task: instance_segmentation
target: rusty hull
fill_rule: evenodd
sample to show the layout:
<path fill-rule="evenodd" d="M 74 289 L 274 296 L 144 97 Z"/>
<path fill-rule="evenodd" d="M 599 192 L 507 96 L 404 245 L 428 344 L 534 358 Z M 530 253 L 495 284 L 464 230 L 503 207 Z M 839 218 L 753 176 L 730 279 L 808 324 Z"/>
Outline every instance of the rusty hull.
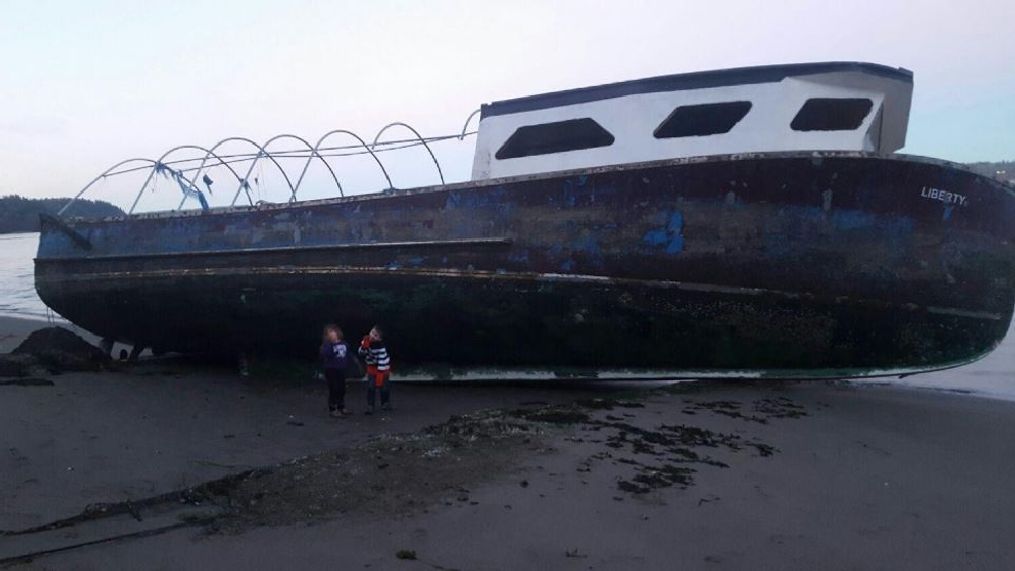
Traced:
<path fill-rule="evenodd" d="M 950 367 L 984 356 L 1004 338 L 1015 302 L 1015 190 L 955 166 L 929 160 L 844 153 L 785 153 L 679 160 L 408 190 L 343 199 L 193 213 L 153 214 L 111 220 L 44 223 L 36 269 L 36 286 L 41 298 L 55 311 L 96 334 L 165 351 L 263 351 L 312 356 L 321 324 L 336 320 L 351 335 L 360 335 L 374 322 L 385 323 L 392 351 L 402 367 L 428 365 L 537 368 L 556 371 L 649 370 L 814 377 L 849 376 Z"/>

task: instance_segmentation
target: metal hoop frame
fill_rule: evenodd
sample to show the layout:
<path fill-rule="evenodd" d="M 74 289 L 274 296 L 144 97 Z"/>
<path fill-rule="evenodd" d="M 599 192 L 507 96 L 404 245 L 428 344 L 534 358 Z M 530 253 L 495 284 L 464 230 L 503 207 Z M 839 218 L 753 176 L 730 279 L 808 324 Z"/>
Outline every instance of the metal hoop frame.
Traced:
<path fill-rule="evenodd" d="M 315 152 L 319 150 L 326 139 L 335 134 L 346 134 L 355 138 L 372 157 L 379 167 L 383 174 L 388 184 L 388 188 L 395 188 L 388 173 L 384 166 L 376 154 L 364 140 L 355 133 L 351 131 L 342 129 L 336 129 L 323 134 L 314 147 Z"/>
<path fill-rule="evenodd" d="M 230 137 L 217 142 L 215 147 L 230 141 L 240 141 L 248 143 L 258 149 L 258 154 L 251 162 L 250 166 L 244 176 L 240 179 L 238 187 L 230 205 L 234 207 L 240 193 L 245 189 L 249 189 L 248 179 L 258 161 L 263 157 L 267 157 L 276 167 L 283 176 L 292 194 L 294 194 L 295 190 L 286 172 L 274 157 L 267 153 L 263 147 L 250 139 L 243 137 Z M 253 204 L 248 192 L 248 200 Z"/>
<path fill-rule="evenodd" d="M 316 156 L 326 167 L 336 185 L 339 192 L 340 196 L 344 196 L 344 191 L 335 173 L 325 158 L 307 141 L 301 137 L 291 134 L 280 134 L 269 139 L 262 145 L 266 149 L 274 141 L 279 139 L 288 138 L 294 139 L 304 144 L 311 153 L 302 169 L 290 199 L 290 202 L 296 202 L 297 198 L 296 193 L 299 189 L 311 162 Z"/>
<path fill-rule="evenodd" d="M 226 165 L 233 174 L 239 178 L 234 169 L 226 163 L 219 157 L 206 148 L 195 145 L 182 145 L 173 148 L 165 152 L 159 159 L 155 160 L 151 171 L 139 190 L 127 214 L 132 214 L 136 207 L 144 191 L 153 178 L 157 171 L 159 166 L 162 165 L 165 158 L 175 152 L 180 150 L 189 149 L 202 151 L 210 154 L 215 157 L 221 162 Z"/>
<path fill-rule="evenodd" d="M 60 216 L 76 201 L 93 185 L 100 180 L 104 178 L 112 171 L 123 165 L 135 162 L 146 162 L 152 164 L 153 166 L 157 164 L 155 160 L 144 158 L 133 158 L 119 162 L 105 170 L 104 172 L 94 178 L 87 184 L 66 204 L 57 212 L 57 216 Z"/>
<path fill-rule="evenodd" d="M 472 120 L 476 115 L 481 113 L 482 109 L 481 108 L 473 111 L 468 117 L 464 124 L 461 132 L 457 139 L 463 140 L 467 133 L 468 126 Z"/>
<path fill-rule="evenodd" d="M 445 181 L 440 164 L 432 150 L 425 140 L 414 128 L 407 124 L 402 122 L 394 122 L 388 124 L 378 131 L 372 144 L 372 147 L 376 148 L 380 137 L 386 130 L 392 127 L 399 126 L 406 128 L 412 132 L 422 144 L 429 154 L 435 165 L 442 185 L 445 184 Z"/>
<path fill-rule="evenodd" d="M 385 178 L 388 190 L 396 188 L 387 170 L 374 150 L 381 144 L 380 138 L 389 128 L 400 127 L 409 130 L 424 147 L 434 163 L 442 185 L 446 183 L 442 168 L 427 139 L 411 126 L 403 122 L 394 122 L 386 125 L 377 132 L 371 145 L 354 132 L 343 129 L 334 129 L 321 136 L 314 145 L 300 136 L 286 133 L 274 136 L 261 145 L 248 138 L 235 136 L 222 139 L 209 148 L 193 145 L 181 145 L 167 151 L 157 159 L 143 158 L 132 158 L 116 163 L 91 180 L 57 212 L 57 216 L 62 215 L 96 183 L 106 177 L 149 168 L 149 172 L 135 197 L 127 214 L 133 214 L 141 198 L 156 174 L 167 168 L 193 188 L 197 189 L 196 182 L 205 169 L 217 166 L 225 166 L 239 183 L 229 206 L 235 206 L 241 192 L 246 191 L 248 202 L 254 205 L 249 189 L 249 178 L 260 159 L 267 157 L 281 174 L 290 190 L 290 203 L 298 200 L 297 193 L 303 182 L 312 161 L 316 158 L 324 164 L 336 186 L 340 196 L 345 196 L 343 188 L 334 170 L 321 151 L 326 140 L 339 133 L 353 137 L 365 151 L 369 153 Z M 309 151 L 295 184 L 277 159 L 267 149 L 270 144 L 281 139 L 293 139 L 299 142 Z M 258 150 L 256 154 L 235 156 L 247 156 L 239 162 L 251 161 L 243 177 L 229 164 L 235 160 L 228 161 L 215 152 L 219 147 L 232 140 L 246 143 Z M 179 151 L 188 149 L 202 151 L 204 155 L 196 169 L 189 168 L 172 171 L 171 162 L 166 162 L 166 158 Z M 481 113 L 480 108 L 469 115 L 459 135 L 430 138 L 429 142 L 454 138 L 461 140 L 468 134 L 468 128 L 474 117 Z M 300 158 L 304 156 L 302 151 L 286 151 L 277 153 L 279 157 Z M 115 172 L 125 165 L 136 162 L 147 163 L 150 167 L 134 167 Z M 188 196 L 184 196 L 177 208 L 181 210 Z M 186 179 L 182 173 L 194 170 L 190 178 Z M 217 164 L 208 164 L 213 157 Z"/>

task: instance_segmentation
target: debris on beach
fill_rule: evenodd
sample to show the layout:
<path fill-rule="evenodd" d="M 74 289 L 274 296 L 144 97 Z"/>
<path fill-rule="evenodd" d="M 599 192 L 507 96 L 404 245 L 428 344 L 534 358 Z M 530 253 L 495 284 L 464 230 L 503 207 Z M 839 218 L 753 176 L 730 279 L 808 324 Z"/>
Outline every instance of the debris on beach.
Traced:
<path fill-rule="evenodd" d="M 660 424 L 648 427 L 641 426 L 628 419 L 609 414 L 598 417 L 590 417 L 581 423 L 585 429 L 606 434 L 602 445 L 614 452 L 602 451 L 592 454 L 578 464 L 577 471 L 591 472 L 597 463 L 608 461 L 630 475 L 618 477 L 616 486 L 619 491 L 635 495 L 645 494 L 651 491 L 675 486 L 684 489 L 692 486 L 698 469 L 694 465 L 728 468 L 729 464 L 710 455 L 707 450 L 724 450 L 735 453 L 746 449 L 754 451 L 758 457 L 769 457 L 778 451 L 775 447 L 761 441 L 736 434 L 724 433 L 686 424 Z M 762 399 L 747 403 L 727 400 L 701 401 L 684 400 L 683 414 L 692 416 L 701 411 L 706 411 L 736 419 L 765 424 L 771 419 L 799 418 L 807 415 L 802 406 L 785 397 Z M 596 410 L 609 411 L 618 405 L 597 398 L 595 402 L 584 401 Z"/>
<path fill-rule="evenodd" d="M 23 387 L 34 386 L 54 386 L 54 382 L 52 380 L 38 377 L 14 377 L 16 378 L 4 379 L 0 379 L 0 386 L 19 386 Z"/>
<path fill-rule="evenodd" d="M 417 553 L 413 550 L 408 550 L 404 549 L 396 552 L 396 558 L 403 560 L 417 560 Z"/>
<path fill-rule="evenodd" d="M 408 434 L 383 435 L 349 450 L 312 455 L 261 470 L 239 481 L 225 493 L 220 501 L 234 507 L 224 527 L 229 530 L 261 525 L 281 525 L 356 511 L 388 513 L 404 513 L 436 503 L 476 505 L 469 492 L 471 484 L 511 470 L 515 457 L 542 431 L 539 426 L 500 411 L 492 410 L 451 417 L 445 422 Z"/>
<path fill-rule="evenodd" d="M 580 405 L 576 403 L 575 405 L 565 406 L 546 406 L 531 410 L 525 409 L 513 411 L 510 414 L 515 417 L 529 421 L 563 425 L 570 424 L 574 424 L 588 421 L 590 418 L 588 414 L 580 409 Z"/>
<path fill-rule="evenodd" d="M 570 549 L 565 551 L 565 558 L 587 558 L 588 556 L 580 552 L 578 548 Z"/>
<path fill-rule="evenodd" d="M 769 419 L 776 418 L 799 418 L 807 415 L 802 406 L 795 403 L 787 397 L 761 399 L 754 401 L 749 409 L 745 408 L 740 402 L 723 400 L 705 401 L 696 401 L 692 399 L 685 399 L 683 413 L 692 415 L 705 411 L 720 415 L 762 424 L 767 424 Z"/>
<path fill-rule="evenodd" d="M 601 492 L 616 501 L 646 497 L 669 488 L 688 489 L 705 468 L 729 469 L 729 454 L 753 451 L 755 457 L 771 456 L 778 450 L 745 434 L 734 434 L 686 424 L 691 417 L 681 415 L 662 424 L 647 414 L 633 418 L 609 413 L 618 409 L 636 409 L 642 403 L 597 399 L 569 404 L 486 410 L 451 417 L 446 421 L 411 433 L 383 434 L 357 446 L 293 458 L 282 463 L 242 471 L 183 490 L 124 502 L 90 506 L 79 515 L 28 530 L 0 531 L 0 535 L 23 535 L 40 531 L 67 530 L 109 518 L 138 521 L 177 515 L 175 525 L 201 526 L 209 533 L 241 533 L 253 527 L 285 525 L 326 520 L 345 514 L 366 513 L 403 515 L 441 505 L 449 509 L 467 509 L 480 503 L 473 490 L 492 479 L 502 479 L 546 498 L 544 486 L 521 468 L 520 459 L 532 454 L 553 453 L 560 445 L 574 446 L 581 456 L 575 467 L 582 485 L 608 482 Z M 764 418 L 797 418 L 806 412 L 791 400 L 745 402 L 725 401 L 717 410 L 750 410 Z M 413 550 L 399 550 L 397 559 L 418 560 Z M 568 549 L 567 557 L 583 558 L 588 554 Z M 718 500 L 718 496 L 706 495 L 696 505 Z M 594 473 L 610 465 L 607 479 Z"/>
<path fill-rule="evenodd" d="M 99 371 L 108 363 L 109 358 L 103 351 L 89 343 L 74 333 L 62 327 L 46 327 L 33 332 L 9 354 L 0 355 L 0 376 L 11 377 L 25 377 L 67 371 Z"/>

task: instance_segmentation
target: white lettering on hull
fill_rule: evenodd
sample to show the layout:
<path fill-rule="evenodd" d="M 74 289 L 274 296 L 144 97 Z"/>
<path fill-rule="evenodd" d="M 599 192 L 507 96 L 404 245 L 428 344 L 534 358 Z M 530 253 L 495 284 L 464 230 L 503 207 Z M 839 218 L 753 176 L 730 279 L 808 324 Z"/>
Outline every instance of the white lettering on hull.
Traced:
<path fill-rule="evenodd" d="M 967 196 L 955 193 L 942 189 L 924 186 L 922 187 L 921 196 L 927 199 L 932 200 L 940 201 L 947 204 L 956 204 L 960 206 L 966 206 L 967 200 Z"/>

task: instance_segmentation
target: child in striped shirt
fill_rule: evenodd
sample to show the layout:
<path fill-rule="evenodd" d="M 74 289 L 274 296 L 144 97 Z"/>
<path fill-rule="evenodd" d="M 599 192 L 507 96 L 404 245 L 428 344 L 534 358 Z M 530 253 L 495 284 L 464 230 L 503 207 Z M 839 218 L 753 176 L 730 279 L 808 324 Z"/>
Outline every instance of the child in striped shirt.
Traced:
<path fill-rule="evenodd" d="M 380 392 L 381 410 L 391 410 L 390 397 L 390 357 L 383 339 L 383 333 L 379 326 L 375 325 L 370 331 L 368 335 L 363 338 L 358 353 L 365 358 L 367 365 L 367 415 L 374 413 L 375 397 L 376 392 Z"/>

